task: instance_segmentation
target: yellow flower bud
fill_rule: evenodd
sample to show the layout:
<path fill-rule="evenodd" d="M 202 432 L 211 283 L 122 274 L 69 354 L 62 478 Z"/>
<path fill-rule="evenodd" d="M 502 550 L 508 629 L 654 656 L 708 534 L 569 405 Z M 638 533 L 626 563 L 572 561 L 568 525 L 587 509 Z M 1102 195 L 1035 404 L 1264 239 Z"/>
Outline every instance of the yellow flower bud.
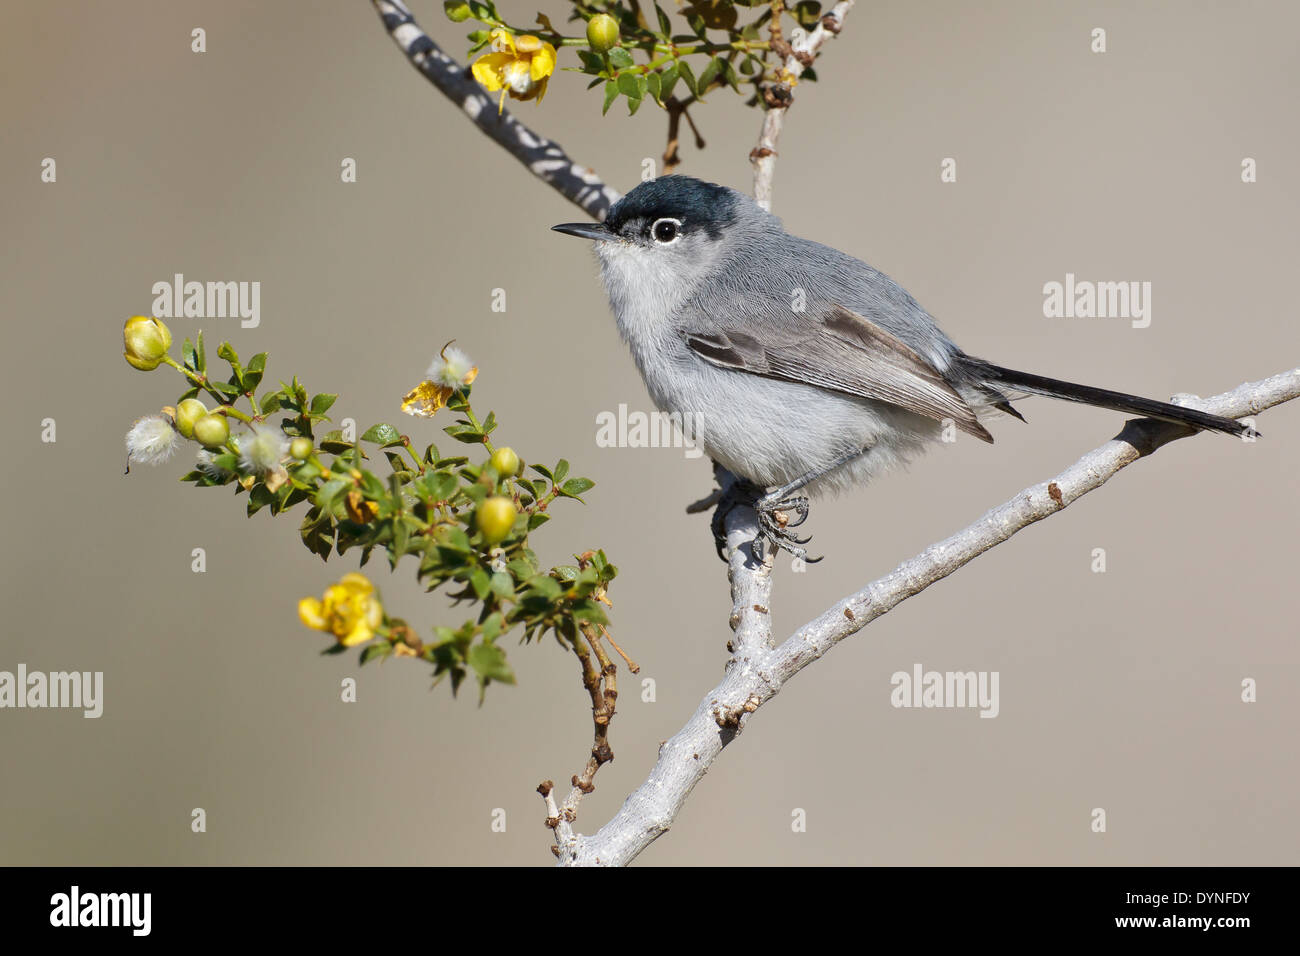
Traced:
<path fill-rule="evenodd" d="M 155 318 L 147 316 L 133 316 L 126 321 L 124 328 L 124 356 L 129 364 L 140 370 L 152 370 L 158 367 L 167 353 L 172 341 L 171 333 L 165 324 Z"/>
<path fill-rule="evenodd" d="M 289 454 L 296 460 L 301 461 L 305 460 L 312 454 L 314 447 L 312 440 L 305 437 L 298 437 L 293 439 L 290 445 Z"/>
<path fill-rule="evenodd" d="M 513 528 L 518 513 L 511 498 L 501 496 L 488 497 L 478 508 L 476 515 L 476 526 L 487 544 L 494 545 L 506 538 Z"/>
<path fill-rule="evenodd" d="M 194 422 L 193 429 L 193 437 L 207 448 L 214 449 L 223 446 L 229 438 L 229 425 L 224 415 L 208 414 Z"/>
<path fill-rule="evenodd" d="M 180 401 L 176 408 L 175 420 L 177 429 L 182 436 L 188 439 L 194 439 L 194 425 L 201 418 L 208 414 L 208 410 L 201 400 L 190 398 Z"/>
<path fill-rule="evenodd" d="M 602 13 L 592 17 L 588 22 L 586 32 L 587 38 L 592 50 L 599 53 L 604 53 L 618 45 L 620 38 L 618 23 L 612 16 Z"/>
<path fill-rule="evenodd" d="M 511 447 L 503 447 L 496 450 L 490 460 L 490 464 L 502 478 L 512 477 L 518 474 L 522 464 L 517 454 Z"/>

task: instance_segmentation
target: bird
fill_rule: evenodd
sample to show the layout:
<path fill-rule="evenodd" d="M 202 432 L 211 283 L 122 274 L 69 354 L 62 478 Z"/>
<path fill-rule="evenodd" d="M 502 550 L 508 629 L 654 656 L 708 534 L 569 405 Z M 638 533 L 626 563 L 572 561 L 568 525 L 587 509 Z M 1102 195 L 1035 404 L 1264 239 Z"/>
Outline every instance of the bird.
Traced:
<path fill-rule="evenodd" d="M 809 561 L 805 539 L 792 532 L 809 517 L 809 498 L 846 492 L 911 459 L 954 429 L 991 444 L 990 421 L 1004 415 L 1026 420 L 1012 403 L 1028 395 L 1041 395 L 1245 438 L 1259 435 L 1248 425 L 1187 407 L 1010 369 L 967 354 L 951 340 L 915 298 L 887 275 L 845 252 L 786 232 L 780 219 L 738 190 L 679 174 L 641 182 L 611 206 L 602 222 L 558 223 L 552 230 L 592 241 L 616 325 L 657 409 L 695 424 L 695 440 L 711 459 L 738 479 L 727 492 L 727 508 L 748 503 L 758 513 L 759 541 Z M 715 539 L 721 555 L 721 505 L 714 518 Z"/>

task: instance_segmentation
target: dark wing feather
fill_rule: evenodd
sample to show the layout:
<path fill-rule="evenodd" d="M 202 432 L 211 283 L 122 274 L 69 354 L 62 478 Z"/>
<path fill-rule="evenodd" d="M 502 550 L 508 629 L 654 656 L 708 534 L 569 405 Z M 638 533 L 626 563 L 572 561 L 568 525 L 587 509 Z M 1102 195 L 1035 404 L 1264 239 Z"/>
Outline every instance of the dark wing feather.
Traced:
<path fill-rule="evenodd" d="M 713 365 L 788 382 L 810 385 L 892 404 L 934 420 L 952 419 L 960 430 L 991 443 L 993 439 L 963 399 L 932 365 L 892 334 L 850 310 L 835 305 L 823 315 L 786 332 L 780 342 L 763 344 L 744 330 L 687 333 L 687 344 L 696 354 Z"/>

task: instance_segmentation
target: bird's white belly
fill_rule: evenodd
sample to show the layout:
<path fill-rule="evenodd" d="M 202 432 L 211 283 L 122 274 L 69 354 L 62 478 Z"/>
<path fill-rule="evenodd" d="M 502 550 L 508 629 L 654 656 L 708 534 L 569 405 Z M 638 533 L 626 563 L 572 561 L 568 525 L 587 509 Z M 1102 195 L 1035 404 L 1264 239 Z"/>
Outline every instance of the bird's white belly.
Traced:
<path fill-rule="evenodd" d="M 903 462 L 939 433 L 936 423 L 889 405 L 806 386 L 713 367 L 692 355 L 683 357 L 670 376 L 641 368 L 654 403 L 662 410 L 695 424 L 694 440 L 715 461 L 737 475 L 765 487 L 778 486 L 827 467 L 847 455 L 866 450 L 864 454 L 808 487 L 811 494 L 839 493 Z"/>

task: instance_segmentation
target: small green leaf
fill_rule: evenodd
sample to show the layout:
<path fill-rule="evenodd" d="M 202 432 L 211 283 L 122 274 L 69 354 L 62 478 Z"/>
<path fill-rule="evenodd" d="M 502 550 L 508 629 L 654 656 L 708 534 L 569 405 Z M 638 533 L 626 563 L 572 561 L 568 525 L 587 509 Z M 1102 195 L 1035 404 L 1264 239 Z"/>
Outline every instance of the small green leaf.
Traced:
<path fill-rule="evenodd" d="M 317 491 L 314 497 L 314 503 L 324 511 L 328 511 L 338 496 L 344 489 L 352 484 L 351 479 L 335 478 L 324 483 Z"/>
<path fill-rule="evenodd" d="M 679 71 L 677 65 L 674 63 L 669 65 L 662 72 L 660 83 L 660 87 L 659 98 L 661 102 L 666 101 L 671 95 L 674 87 L 679 78 Z"/>
<path fill-rule="evenodd" d="M 455 439 L 464 443 L 482 443 L 484 438 L 483 433 L 480 429 L 468 424 L 457 424 L 445 427 L 444 432 Z"/>
<path fill-rule="evenodd" d="M 644 78 L 637 73 L 620 73 L 617 79 L 618 88 L 621 93 L 631 99 L 640 99 L 644 94 L 641 86 L 644 82 Z"/>
<path fill-rule="evenodd" d="M 581 494 L 593 487 L 595 483 L 590 479 L 583 477 L 576 477 L 564 482 L 560 490 L 563 495 L 576 498 Z"/>
<path fill-rule="evenodd" d="M 713 81 L 722 71 L 724 67 L 723 61 L 719 57 L 714 56 L 707 65 L 704 70 L 700 75 L 697 82 L 697 86 L 700 96 L 706 92 Z"/>
<path fill-rule="evenodd" d="M 310 406 L 310 414 L 317 415 L 323 416 L 335 402 L 337 398 L 337 394 L 321 393 L 312 398 Z"/>
<path fill-rule="evenodd" d="M 344 440 L 342 431 L 336 429 L 326 434 L 319 442 L 319 446 L 322 451 L 337 455 L 352 450 L 354 446 L 351 442 Z"/>
<path fill-rule="evenodd" d="M 480 601 L 487 597 L 491 590 L 490 576 L 482 567 L 475 567 L 471 572 L 469 578 L 469 582 Z"/>
<path fill-rule="evenodd" d="M 506 653 L 494 644 L 480 642 L 470 647 L 467 657 L 468 664 L 484 681 L 491 680 L 514 685 L 517 679 L 506 662 Z"/>
<path fill-rule="evenodd" d="M 668 16 L 660 6 L 656 2 L 655 7 L 660 33 L 657 35 L 666 40 L 672 31 L 671 23 Z"/>
<path fill-rule="evenodd" d="M 400 443 L 401 433 L 391 424 L 380 423 L 371 427 L 361 436 L 361 440 L 386 447 L 391 444 Z"/>
<path fill-rule="evenodd" d="M 614 80 L 609 80 L 605 82 L 604 93 L 604 100 L 602 108 L 602 115 L 606 114 L 612 104 L 617 98 L 619 94 L 618 85 Z"/>
<path fill-rule="evenodd" d="M 625 48 L 621 47 L 615 47 L 608 52 L 608 58 L 612 66 L 619 71 L 634 66 L 634 60 L 628 51 Z"/>
<path fill-rule="evenodd" d="M 684 60 L 678 60 L 676 63 L 679 75 L 683 83 L 692 95 L 698 95 L 698 82 L 695 76 L 692 68 L 688 62 Z"/>
<path fill-rule="evenodd" d="M 739 77 L 731 62 L 724 60 L 723 75 L 725 82 L 737 92 L 739 92 Z"/>
<path fill-rule="evenodd" d="M 372 660 L 385 658 L 389 656 L 393 646 L 386 641 L 382 641 L 365 646 L 360 655 L 360 664 L 364 665 Z"/>
<path fill-rule="evenodd" d="M 428 496 L 435 501 L 447 500 L 453 495 L 460 482 L 455 475 L 445 472 L 427 472 L 420 480 L 420 485 Z"/>

